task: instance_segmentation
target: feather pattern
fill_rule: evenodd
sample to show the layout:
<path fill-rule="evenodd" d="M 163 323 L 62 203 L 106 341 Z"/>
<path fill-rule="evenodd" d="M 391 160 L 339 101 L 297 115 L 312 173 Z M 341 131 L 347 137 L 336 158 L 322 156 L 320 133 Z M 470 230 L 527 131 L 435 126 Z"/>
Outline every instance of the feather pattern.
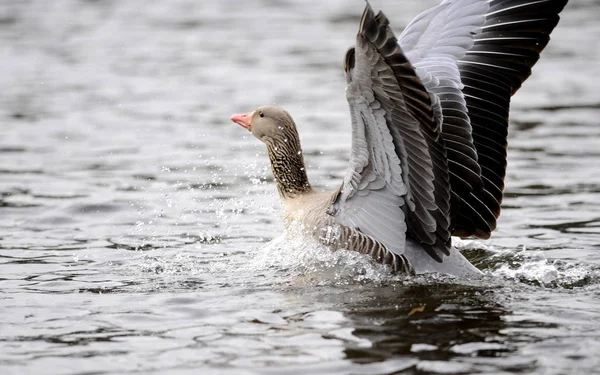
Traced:
<path fill-rule="evenodd" d="M 538 59 L 540 53 L 549 41 L 549 35 L 558 22 L 560 12 L 566 4 L 568 0 L 492 0 L 482 30 L 474 38 L 474 44 L 465 55 L 458 60 L 458 66 L 464 86 L 463 91 L 471 121 L 473 142 L 476 148 L 482 176 L 483 188 L 463 197 L 454 225 L 454 234 L 461 236 L 475 236 L 487 239 L 496 227 L 496 220 L 499 216 L 506 171 L 506 155 L 510 98 L 521 86 L 531 73 L 531 69 Z"/>
<path fill-rule="evenodd" d="M 452 196 L 451 208 L 452 230 L 454 235 L 488 238 L 495 227 L 499 215 L 505 176 L 508 117 L 510 98 L 530 74 L 531 70 L 549 39 L 549 34 L 558 21 L 558 14 L 566 4 L 567 0 L 444 0 L 441 4 L 424 12 L 409 24 L 399 38 L 399 43 L 435 102 L 439 101 L 442 109 L 443 135 L 447 152 Z"/>
<path fill-rule="evenodd" d="M 329 212 L 335 215 L 340 223 L 357 227 L 367 235 L 380 239 L 392 252 L 403 254 L 407 237 L 419 243 L 432 258 L 439 262 L 449 253 L 450 244 L 449 221 L 449 189 L 446 154 L 440 132 L 441 110 L 438 103 L 434 102 L 411 65 L 400 49 L 386 17 L 381 12 L 375 15 L 368 4 L 361 20 L 356 46 L 347 53 L 346 66 L 348 84 L 347 93 L 353 127 L 353 141 L 350 164 L 338 196 Z"/>

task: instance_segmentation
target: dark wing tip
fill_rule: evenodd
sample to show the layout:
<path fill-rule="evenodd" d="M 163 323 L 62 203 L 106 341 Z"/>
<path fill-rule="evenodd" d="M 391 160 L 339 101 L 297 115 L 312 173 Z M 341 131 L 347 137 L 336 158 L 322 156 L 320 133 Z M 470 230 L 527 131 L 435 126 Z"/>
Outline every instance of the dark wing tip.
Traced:
<path fill-rule="evenodd" d="M 371 41 L 377 37 L 379 28 L 382 22 L 387 26 L 389 22 L 383 13 L 379 12 L 376 16 L 368 1 L 366 1 L 366 5 L 361 17 L 358 34 L 364 38 Z M 347 51 L 345 56 L 344 69 L 347 74 L 355 67 L 355 49 L 353 45 Z"/>
<path fill-rule="evenodd" d="M 486 239 L 496 227 L 496 221 L 500 214 L 506 170 L 506 149 L 510 98 L 530 75 L 532 68 L 538 60 L 541 52 L 549 42 L 549 36 L 559 21 L 559 14 L 567 4 L 568 0 L 492 0 L 481 33 L 474 37 L 474 45 L 458 63 L 472 129 L 472 136 L 481 170 L 483 189 L 460 192 L 456 183 L 452 185 L 453 192 L 460 196 L 454 201 L 460 203 L 452 223 L 453 235 L 461 237 L 473 236 Z"/>
<path fill-rule="evenodd" d="M 367 2 L 366 1 L 366 5 L 362 15 L 361 18 L 359 30 L 359 34 L 363 35 L 364 34 L 366 30 L 371 29 L 375 26 L 375 17 L 374 12 L 369 3 Z"/>
<path fill-rule="evenodd" d="M 344 71 L 349 74 L 351 70 L 354 69 L 355 65 L 355 48 L 356 47 L 352 46 L 347 51 L 345 55 L 344 66 Z"/>
<path fill-rule="evenodd" d="M 380 10 L 376 15 L 368 3 L 362 15 L 358 35 L 375 46 L 384 57 L 389 57 L 389 55 L 393 55 L 398 47 L 397 40 L 389 27 L 389 20 Z"/>

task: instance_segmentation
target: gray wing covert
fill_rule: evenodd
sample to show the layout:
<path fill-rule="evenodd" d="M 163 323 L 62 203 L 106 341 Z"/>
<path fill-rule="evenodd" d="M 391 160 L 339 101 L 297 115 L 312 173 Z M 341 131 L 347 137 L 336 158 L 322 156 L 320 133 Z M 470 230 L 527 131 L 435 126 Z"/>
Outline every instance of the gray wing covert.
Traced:
<path fill-rule="evenodd" d="M 385 16 L 381 12 L 375 15 L 368 4 L 362 17 L 356 44 L 346 55 L 347 95 L 352 121 L 352 148 L 350 162 L 343 184 L 330 211 L 342 224 L 352 226 L 384 243 L 390 250 L 399 253 L 404 251 L 405 238 L 409 237 L 421 245 L 432 258 L 441 262 L 444 255 L 448 255 L 451 244 L 449 228 L 450 193 L 447 161 L 441 131 L 441 109 L 438 102 L 434 102 L 410 63 L 401 50 Z"/>

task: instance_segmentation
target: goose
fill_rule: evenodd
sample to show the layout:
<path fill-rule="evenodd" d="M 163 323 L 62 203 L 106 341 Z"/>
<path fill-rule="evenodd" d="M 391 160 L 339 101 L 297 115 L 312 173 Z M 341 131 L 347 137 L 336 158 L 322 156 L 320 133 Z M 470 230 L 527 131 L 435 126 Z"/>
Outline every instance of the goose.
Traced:
<path fill-rule="evenodd" d="M 549 41 L 549 34 L 557 24 L 566 0 L 443 0 L 440 4 L 418 15 L 397 39 L 390 26 L 390 21 L 381 11 L 375 14 L 368 1 L 361 17 L 355 44 L 345 54 L 346 95 L 350 111 L 352 138 L 349 164 L 340 188 L 332 192 L 314 190 L 308 179 L 296 124 L 288 112 L 276 106 L 261 106 L 250 112 L 231 116 L 231 120 L 249 131 L 265 144 L 278 193 L 285 209 L 284 220 L 287 228 L 300 225 L 307 236 L 333 250 L 344 249 L 368 254 L 378 262 L 389 266 L 393 272 L 408 274 L 439 273 L 465 277 L 482 273 L 452 245 L 452 237 L 489 239 L 500 214 L 506 168 L 508 119 L 510 99 L 530 75 L 532 67 Z"/>

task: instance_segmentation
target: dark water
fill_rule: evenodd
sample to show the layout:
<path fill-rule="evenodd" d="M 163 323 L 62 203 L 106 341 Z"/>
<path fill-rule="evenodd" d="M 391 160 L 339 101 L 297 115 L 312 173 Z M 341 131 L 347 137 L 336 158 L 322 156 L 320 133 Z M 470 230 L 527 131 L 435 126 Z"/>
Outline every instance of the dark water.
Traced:
<path fill-rule="evenodd" d="M 312 181 L 319 189 L 338 187 L 348 155 L 350 133 L 341 62 L 345 50 L 353 41 L 363 1 L 74 1 L 0 1 L 0 372 L 6 374 L 200 373 L 205 374 L 367 374 L 416 373 L 559 374 L 600 373 L 600 43 L 600 3 L 596 0 L 577 0 L 568 5 L 534 73 L 513 101 L 506 198 L 499 228 L 491 240 L 456 242 L 486 274 L 481 280 L 461 280 L 436 276 L 400 279 L 353 253 L 332 253 L 281 235 L 280 211 L 262 145 L 228 120 L 230 114 L 273 103 L 288 109 L 298 122 Z M 435 1 L 372 1 L 374 7 L 383 8 L 398 30 Z"/>

